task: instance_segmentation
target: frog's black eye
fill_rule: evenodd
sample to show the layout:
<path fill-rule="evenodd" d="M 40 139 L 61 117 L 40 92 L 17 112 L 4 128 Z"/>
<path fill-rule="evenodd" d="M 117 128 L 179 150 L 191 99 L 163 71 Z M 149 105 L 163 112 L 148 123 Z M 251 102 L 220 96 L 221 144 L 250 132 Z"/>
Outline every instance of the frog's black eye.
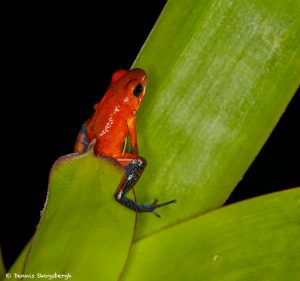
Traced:
<path fill-rule="evenodd" d="M 143 90 L 143 88 L 141 84 L 136 84 L 138 85 L 134 88 L 133 93 L 134 96 L 139 97 Z"/>

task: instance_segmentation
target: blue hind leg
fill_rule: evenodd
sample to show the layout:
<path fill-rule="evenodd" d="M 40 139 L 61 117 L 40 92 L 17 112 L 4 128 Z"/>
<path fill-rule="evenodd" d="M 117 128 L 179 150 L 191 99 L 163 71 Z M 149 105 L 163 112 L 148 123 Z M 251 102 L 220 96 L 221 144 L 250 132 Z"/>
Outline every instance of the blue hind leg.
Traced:
<path fill-rule="evenodd" d="M 82 126 L 78 134 L 77 133 L 76 141 L 74 147 L 74 152 L 78 153 L 82 153 L 86 151 L 88 147 L 87 137 L 86 128 L 87 124 L 87 120 Z"/>
<path fill-rule="evenodd" d="M 118 202 L 127 207 L 137 212 L 149 212 L 153 214 L 158 217 L 161 217 L 155 210 L 159 208 L 175 202 L 177 201 L 175 200 L 159 204 L 157 200 L 150 204 L 145 203 L 141 204 L 130 199 L 125 196 L 133 187 L 137 182 L 146 166 L 146 160 L 140 156 L 139 158 L 133 159 L 129 164 L 124 167 L 125 173 L 123 178 L 115 194 L 115 198 Z"/>

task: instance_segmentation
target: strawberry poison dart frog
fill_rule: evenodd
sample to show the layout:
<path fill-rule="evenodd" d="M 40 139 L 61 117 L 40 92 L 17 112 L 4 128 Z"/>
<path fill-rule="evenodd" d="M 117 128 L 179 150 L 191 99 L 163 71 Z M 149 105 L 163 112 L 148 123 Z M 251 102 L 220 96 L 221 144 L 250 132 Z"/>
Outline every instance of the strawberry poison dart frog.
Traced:
<path fill-rule="evenodd" d="M 77 136 L 75 147 L 75 152 L 82 153 L 86 151 L 90 143 L 95 139 L 94 152 L 97 156 L 108 157 L 114 158 L 120 166 L 124 168 L 124 175 L 116 191 L 114 196 L 117 201 L 123 205 L 137 212 L 150 212 L 159 217 L 159 214 L 155 212 L 156 209 L 174 202 L 174 200 L 160 204 L 156 200 L 151 204 L 140 204 L 126 197 L 126 195 L 134 186 L 143 172 L 147 163 L 145 159 L 139 155 L 137 142 L 136 123 L 136 114 L 145 95 L 147 80 L 146 73 L 141 69 L 133 69 L 131 70 L 118 70 L 113 74 L 110 85 L 101 101 L 95 105 L 95 111 L 91 119 L 85 122 Z M 126 139 L 129 134 L 130 140 L 130 153 L 124 152 L 123 147 Z"/>

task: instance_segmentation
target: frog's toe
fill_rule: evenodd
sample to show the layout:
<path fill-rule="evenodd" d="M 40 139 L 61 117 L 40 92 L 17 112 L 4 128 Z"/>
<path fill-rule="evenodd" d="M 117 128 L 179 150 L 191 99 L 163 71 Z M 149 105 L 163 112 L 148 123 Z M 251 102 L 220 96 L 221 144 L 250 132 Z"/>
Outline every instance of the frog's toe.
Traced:
<path fill-rule="evenodd" d="M 155 215 L 155 216 L 160 218 L 160 216 L 155 210 L 161 207 L 165 206 L 169 204 L 177 202 L 175 201 L 177 200 L 172 200 L 164 203 L 158 204 L 157 205 L 158 200 L 156 199 L 149 205 L 146 204 L 146 203 L 143 205 L 144 209 L 144 211 L 149 212 L 150 212 Z"/>

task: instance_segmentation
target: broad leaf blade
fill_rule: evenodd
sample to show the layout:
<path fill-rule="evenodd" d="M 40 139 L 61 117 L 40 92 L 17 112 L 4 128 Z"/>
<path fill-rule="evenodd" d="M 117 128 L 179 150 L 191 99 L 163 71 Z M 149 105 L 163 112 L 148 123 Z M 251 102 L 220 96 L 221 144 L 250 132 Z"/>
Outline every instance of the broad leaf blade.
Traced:
<path fill-rule="evenodd" d="M 300 259 L 300 187 L 288 191 L 280 192 L 245 201 L 192 219 L 141 240 L 135 243 L 121 281 L 133 281 L 137 280 L 152 281 L 156 280 L 189 281 L 203 280 L 210 281 L 220 280 L 229 281 L 251 280 L 263 281 L 300 280 L 300 273 L 299 269 Z"/>
<path fill-rule="evenodd" d="M 122 172 L 111 164 L 100 158 L 95 157 L 91 151 L 85 154 L 63 158 L 53 167 L 50 180 L 48 199 L 43 216 L 32 244 L 32 248 L 28 256 L 25 273 L 31 274 L 56 272 L 60 274 L 70 273 L 73 280 L 116 280 L 123 268 L 132 240 L 135 223 L 135 213 L 114 202 L 113 194 L 121 178 Z"/>
<path fill-rule="evenodd" d="M 158 210 L 164 219 L 158 220 L 152 216 L 139 215 L 136 240 L 174 224 L 222 205 L 240 180 L 268 137 L 287 105 L 300 82 L 300 1 L 266 0 L 237 1 L 195 0 L 169 0 L 157 24 L 139 55 L 134 66 L 145 68 L 149 77 L 149 85 L 145 99 L 138 114 L 138 131 L 141 154 L 147 159 L 148 165 L 136 189 L 138 201 L 144 202 L 158 198 L 161 202 L 177 198 L 177 204 Z"/>

